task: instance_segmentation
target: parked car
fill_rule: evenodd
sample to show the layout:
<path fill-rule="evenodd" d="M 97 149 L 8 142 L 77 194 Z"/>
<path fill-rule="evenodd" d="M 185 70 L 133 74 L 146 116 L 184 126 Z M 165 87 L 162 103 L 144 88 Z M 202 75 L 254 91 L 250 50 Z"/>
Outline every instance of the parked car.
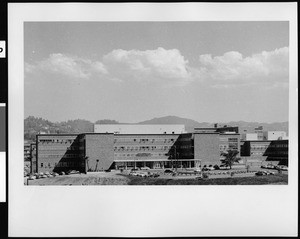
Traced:
<path fill-rule="evenodd" d="M 268 174 L 264 171 L 259 171 L 254 174 L 257 176 L 263 176 Z"/>
<path fill-rule="evenodd" d="M 149 177 L 148 172 L 139 172 L 138 171 L 137 176 L 144 177 L 148 177 L 148 175 Z"/>
<path fill-rule="evenodd" d="M 129 174 L 129 175 L 134 176 L 138 176 L 138 175 L 137 171 L 131 171 Z"/>
<path fill-rule="evenodd" d="M 215 168 L 211 165 L 210 165 L 206 168 L 210 171 L 215 170 Z"/>
<path fill-rule="evenodd" d="M 283 165 L 277 165 L 276 168 L 277 170 L 288 171 L 288 167 Z"/>
<path fill-rule="evenodd" d="M 167 169 L 163 172 L 166 173 L 175 173 L 173 170 Z"/>
<path fill-rule="evenodd" d="M 80 172 L 76 170 L 68 170 L 66 173 L 66 175 L 75 174 L 79 174 Z"/>
<path fill-rule="evenodd" d="M 36 178 L 36 176 L 34 175 L 30 175 L 28 179 L 29 180 L 35 180 Z"/>
<path fill-rule="evenodd" d="M 65 175 L 65 173 L 66 172 L 62 171 L 58 174 L 61 175 Z"/>
<path fill-rule="evenodd" d="M 200 172 L 199 173 L 201 172 L 201 168 L 197 168 L 193 170 L 195 171 L 193 172 L 198 172 L 196 173 Z"/>
<path fill-rule="evenodd" d="M 55 172 L 53 173 L 53 177 L 59 176 L 59 174 Z"/>
<path fill-rule="evenodd" d="M 275 169 L 276 166 L 271 164 L 266 164 L 268 165 L 262 165 L 261 168 L 270 169 Z"/>
<path fill-rule="evenodd" d="M 150 170 L 150 168 L 148 167 L 141 167 L 141 170 Z"/>
<path fill-rule="evenodd" d="M 230 167 L 225 165 L 220 165 L 219 168 L 221 170 L 226 170 L 230 169 Z"/>
<path fill-rule="evenodd" d="M 207 167 L 203 167 L 202 170 L 203 171 L 211 171 L 216 169 L 211 165 Z"/>

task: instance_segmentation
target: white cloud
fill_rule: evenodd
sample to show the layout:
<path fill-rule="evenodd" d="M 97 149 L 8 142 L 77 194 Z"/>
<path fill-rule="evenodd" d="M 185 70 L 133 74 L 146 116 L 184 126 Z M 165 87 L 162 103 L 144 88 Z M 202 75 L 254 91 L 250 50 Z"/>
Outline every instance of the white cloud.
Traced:
<path fill-rule="evenodd" d="M 209 54 L 199 55 L 199 63 L 198 67 L 191 67 L 179 50 L 175 49 L 165 49 L 161 47 L 154 50 L 128 50 L 116 49 L 103 56 L 102 61 L 95 61 L 74 56 L 68 56 L 60 53 L 52 54 L 46 59 L 34 64 L 25 63 L 25 74 L 42 72 L 59 74 L 71 78 L 88 79 L 94 76 L 100 76 L 118 82 L 124 82 L 129 81 L 147 83 L 158 83 L 161 85 L 182 86 L 195 81 L 217 88 L 237 86 L 242 84 L 246 85 L 253 84 L 264 84 L 270 87 L 288 85 L 289 67 L 289 48 L 286 47 L 267 52 L 266 51 L 247 57 L 243 57 L 241 53 L 235 51 L 227 52 L 223 55 L 213 57 Z"/>
<path fill-rule="evenodd" d="M 239 52 L 234 51 L 225 53 L 223 56 L 212 57 L 211 55 L 200 55 L 199 59 L 200 63 L 200 67 L 198 73 L 198 77 L 205 81 L 209 81 L 212 85 L 220 87 L 220 86 L 225 85 L 223 86 L 242 84 L 259 84 L 257 83 L 270 84 L 287 83 L 289 74 L 289 50 L 288 46 L 283 48 L 277 49 L 268 52 L 264 51 L 261 53 L 252 55 L 252 56 L 244 58 Z"/>
<path fill-rule="evenodd" d="M 57 54 L 52 54 L 46 59 L 39 62 L 35 64 L 31 64 L 25 63 L 25 72 L 28 73 L 45 72 L 59 74 L 72 78 L 89 79 L 92 75 L 97 74 L 108 74 L 104 66 L 101 62 L 94 61 L 94 62 L 88 59 L 85 59 L 74 56 L 69 56 L 59 53 L 55 53 Z"/>
<path fill-rule="evenodd" d="M 128 51 L 120 49 L 114 50 L 103 57 L 103 62 L 109 71 L 111 75 L 122 80 L 148 81 L 170 82 L 173 84 L 184 84 L 188 82 L 192 79 L 191 73 L 188 66 L 188 61 L 184 59 L 179 50 L 175 49 L 167 50 L 160 47 L 158 49 L 141 51 L 137 50 L 130 50 Z"/>

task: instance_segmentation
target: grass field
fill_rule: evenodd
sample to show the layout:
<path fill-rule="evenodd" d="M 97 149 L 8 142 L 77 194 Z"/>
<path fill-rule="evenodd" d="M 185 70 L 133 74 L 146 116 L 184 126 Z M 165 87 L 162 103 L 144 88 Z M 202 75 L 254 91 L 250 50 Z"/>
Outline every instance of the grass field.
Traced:
<path fill-rule="evenodd" d="M 80 174 L 60 176 L 55 177 L 51 178 L 46 178 L 34 180 L 28 180 L 28 185 L 258 185 L 277 184 L 288 185 L 288 174 L 279 174 L 263 176 L 237 176 L 221 178 L 195 179 L 195 177 L 179 177 L 163 176 L 156 178 L 144 178 L 135 176 L 131 176 L 127 174 L 98 172 L 99 173 Z M 24 177 L 24 184 L 27 184 L 27 181 Z"/>
<path fill-rule="evenodd" d="M 275 184 L 279 184 L 288 185 L 288 175 L 284 174 L 278 174 L 276 175 L 259 176 L 245 177 L 220 178 L 204 179 L 199 180 L 195 179 L 173 179 L 155 178 L 157 179 L 149 178 L 141 178 L 132 176 L 128 176 L 130 180 L 128 184 L 131 185 L 258 185 Z"/>

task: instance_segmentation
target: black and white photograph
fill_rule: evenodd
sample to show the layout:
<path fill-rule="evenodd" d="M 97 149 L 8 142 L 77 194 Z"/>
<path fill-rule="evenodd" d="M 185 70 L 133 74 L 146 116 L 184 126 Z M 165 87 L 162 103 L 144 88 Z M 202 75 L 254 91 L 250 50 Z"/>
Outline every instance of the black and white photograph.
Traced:
<path fill-rule="evenodd" d="M 287 21 L 213 22 L 184 22 L 24 22 L 24 164 L 24 183 L 31 185 L 113 185 L 126 184 L 133 185 L 230 184 L 288 184 L 288 178 L 289 44 L 289 25 Z"/>
<path fill-rule="evenodd" d="M 9 97 L 13 97 L 9 117 L 15 119 L 9 128 L 17 150 L 13 152 L 14 157 L 9 172 L 14 175 L 12 191 L 29 195 L 21 203 L 12 195 L 12 205 L 17 205 L 9 214 L 17 216 L 17 208 L 26 207 L 26 201 L 36 208 L 42 207 L 44 201 L 47 213 L 54 207 L 58 218 L 64 212 L 67 218 L 79 216 L 83 221 L 93 214 L 94 223 L 84 228 L 77 228 L 68 235 L 58 225 L 58 231 L 46 232 L 47 236 L 186 236 L 211 235 L 280 235 L 280 228 L 272 226 L 270 222 L 258 231 L 242 227 L 237 229 L 221 226 L 221 220 L 227 220 L 225 214 L 235 211 L 248 222 L 264 214 L 263 218 L 267 217 L 263 209 L 270 199 L 276 198 L 271 204 L 280 207 L 268 214 L 273 220 L 292 211 L 277 203 L 295 192 L 298 160 L 296 135 L 298 114 L 295 110 L 297 80 L 295 55 L 297 50 L 293 3 L 279 12 L 280 4 L 247 4 L 250 10 L 259 9 L 256 16 L 247 12 L 244 4 L 144 4 L 11 4 L 9 10 L 10 36 L 17 38 L 7 48 L 15 58 L 9 69 L 11 81 Z M 193 228 L 194 222 L 185 228 L 163 230 L 160 222 L 166 218 L 186 218 L 189 211 L 193 216 L 187 222 L 199 217 L 207 229 Z M 150 216 L 142 222 L 156 221 L 156 230 L 144 234 L 145 226 L 121 226 L 126 214 L 144 215 L 143 210 Z M 272 15 L 268 9 L 265 15 L 261 6 L 270 7 L 282 15 Z M 41 236 L 41 230 L 25 232 L 25 236 Z M 210 231 L 212 221 L 215 214 L 218 230 Z M 232 197 L 235 209 L 221 209 L 227 206 Z M 77 196 L 84 205 L 78 212 L 76 204 Z M 94 214 L 92 207 L 98 203 L 102 206 Z M 116 220 L 115 225 L 119 230 L 112 229 L 112 220 Z M 21 219 L 17 219 L 12 225 L 19 225 Z M 30 209 L 22 209 L 22 216 Z M 72 220 L 68 224 L 80 225 Z M 160 220 L 154 219 L 165 213 Z M 11 235 L 19 236 L 15 230 Z M 40 210 L 34 210 L 36 216 Z M 75 201 L 67 205 L 75 197 Z"/>

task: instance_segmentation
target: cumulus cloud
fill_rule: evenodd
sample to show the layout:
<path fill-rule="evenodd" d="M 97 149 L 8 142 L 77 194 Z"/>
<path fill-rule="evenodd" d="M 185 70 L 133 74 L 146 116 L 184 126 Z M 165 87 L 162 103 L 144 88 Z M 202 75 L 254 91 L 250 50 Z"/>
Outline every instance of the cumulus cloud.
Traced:
<path fill-rule="evenodd" d="M 223 56 L 219 56 L 213 57 L 208 54 L 199 56 L 200 67 L 198 73 L 199 78 L 208 81 L 213 85 L 218 86 L 224 86 L 240 84 L 256 84 L 260 83 L 269 84 L 274 84 L 287 83 L 289 74 L 289 50 L 287 46 L 273 51 L 264 51 L 258 54 L 255 54 L 249 57 L 243 57 L 241 53 L 233 51 L 225 53 Z"/>
<path fill-rule="evenodd" d="M 267 52 L 265 51 L 245 58 L 241 53 L 235 51 L 227 52 L 221 56 L 212 57 L 210 54 L 200 55 L 198 65 L 191 67 L 188 62 L 178 49 L 165 49 L 160 47 L 154 50 L 128 50 L 116 49 L 103 56 L 100 61 L 94 61 L 74 56 L 70 56 L 59 53 L 52 54 L 46 59 L 34 64 L 25 63 L 25 71 L 27 74 L 39 72 L 45 72 L 59 74 L 71 78 L 88 79 L 94 76 L 121 82 L 132 81 L 130 82 L 157 83 L 163 85 L 182 86 L 195 81 L 206 85 L 221 88 L 235 86 L 243 84 L 265 84 L 270 86 L 283 85 L 288 83 L 289 69 L 289 48 L 286 47 Z"/>
<path fill-rule="evenodd" d="M 89 79 L 92 75 L 97 74 L 107 74 L 107 71 L 102 63 L 97 61 L 92 61 L 88 59 L 85 59 L 74 56 L 69 56 L 59 53 L 55 53 L 57 54 L 52 54 L 46 59 L 34 64 L 25 63 L 25 72 L 28 73 L 45 72 L 59 74 L 72 78 Z"/>
<path fill-rule="evenodd" d="M 166 49 L 159 47 L 158 49 L 141 51 L 137 50 L 130 50 L 128 51 L 120 49 L 114 50 L 103 57 L 103 62 L 111 74 L 122 80 L 151 81 L 170 82 L 177 84 L 184 84 L 188 82 L 192 79 L 191 72 L 188 66 L 188 61 L 181 54 L 179 50 L 175 49 L 166 50 Z"/>

